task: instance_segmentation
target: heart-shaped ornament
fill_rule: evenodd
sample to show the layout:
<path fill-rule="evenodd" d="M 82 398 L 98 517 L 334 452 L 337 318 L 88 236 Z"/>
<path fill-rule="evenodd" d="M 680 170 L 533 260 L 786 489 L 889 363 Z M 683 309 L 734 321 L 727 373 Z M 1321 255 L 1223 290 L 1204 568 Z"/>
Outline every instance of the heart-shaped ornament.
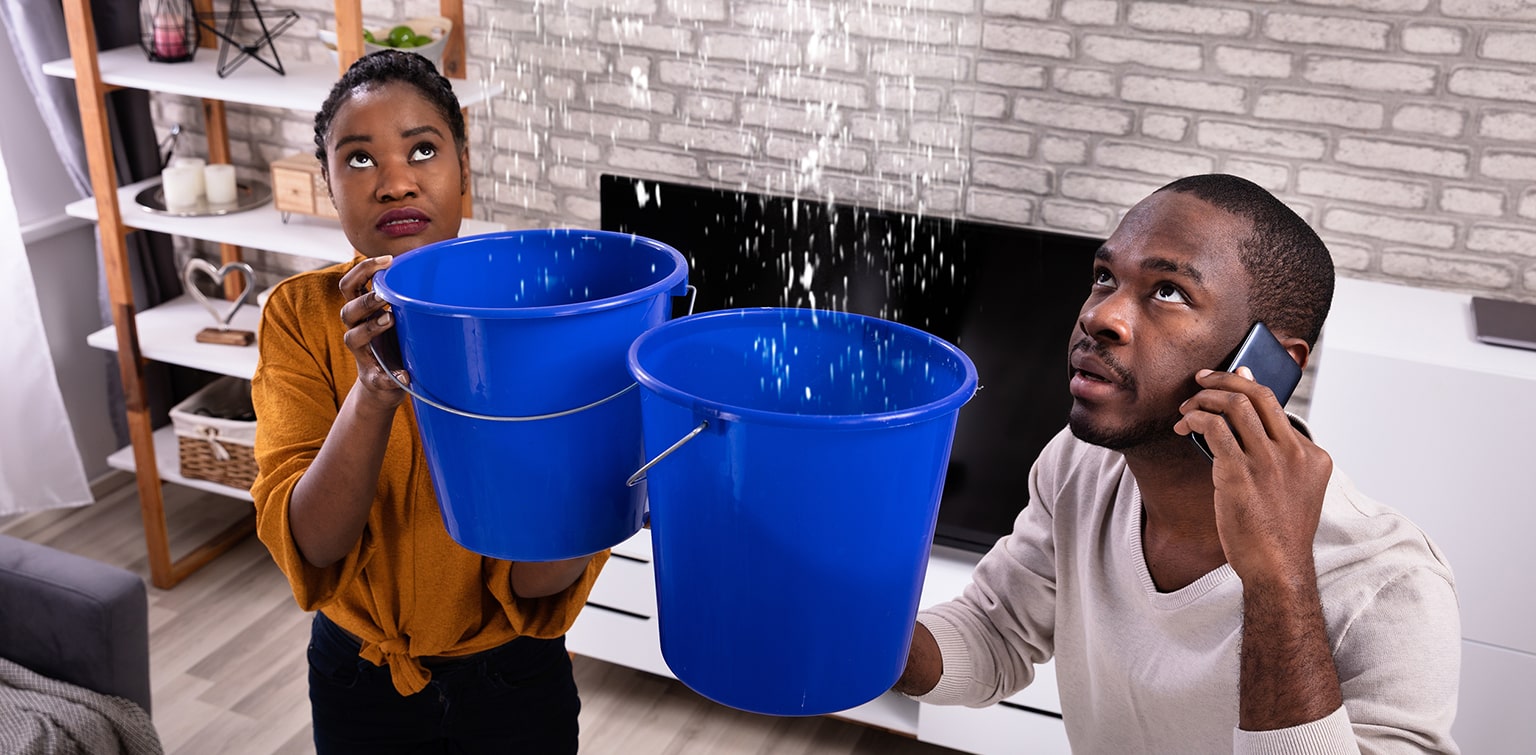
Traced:
<path fill-rule="evenodd" d="M 200 258 L 194 258 L 184 267 L 182 279 L 187 294 L 199 302 L 210 314 L 219 325 L 220 329 L 227 329 L 235 314 L 245 302 L 254 287 L 255 273 L 251 265 L 243 262 L 231 262 L 217 268 L 212 263 Z M 224 280 L 231 271 L 238 271 L 244 275 L 244 284 L 239 294 L 222 314 L 196 284 L 196 280 L 199 275 L 206 275 L 222 290 Z"/>

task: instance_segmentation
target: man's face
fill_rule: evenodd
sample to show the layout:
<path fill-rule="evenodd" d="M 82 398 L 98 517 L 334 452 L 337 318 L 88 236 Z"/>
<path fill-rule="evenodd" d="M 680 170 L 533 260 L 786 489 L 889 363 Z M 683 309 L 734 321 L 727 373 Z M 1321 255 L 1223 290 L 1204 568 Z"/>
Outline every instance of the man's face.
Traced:
<path fill-rule="evenodd" d="M 1131 209 L 1095 257 L 1093 285 L 1069 340 L 1070 388 L 1073 402 L 1068 421 L 1074 434 L 1084 441 L 1118 450 L 1160 446 L 1192 452 L 1189 442 L 1175 434 L 1172 427 L 1180 418 L 1179 405 L 1199 390 L 1193 376 L 1201 368 L 1215 368 L 1237 346 L 1250 325 L 1249 278 L 1239 259 L 1239 245 L 1249 235 L 1250 223 L 1191 195 L 1165 191 L 1153 194 Z"/>

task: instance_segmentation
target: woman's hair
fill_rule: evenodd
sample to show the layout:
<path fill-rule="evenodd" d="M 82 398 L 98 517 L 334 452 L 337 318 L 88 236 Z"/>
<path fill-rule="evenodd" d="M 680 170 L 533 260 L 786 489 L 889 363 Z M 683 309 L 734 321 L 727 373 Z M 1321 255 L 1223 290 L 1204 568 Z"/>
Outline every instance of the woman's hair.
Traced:
<path fill-rule="evenodd" d="M 356 91 L 393 82 L 405 83 L 415 88 L 442 116 L 448 124 L 457 149 L 462 152 L 467 141 L 467 132 L 460 104 L 448 79 L 440 74 L 429 60 L 417 53 L 388 49 L 374 52 L 359 58 L 335 84 L 315 118 L 316 155 L 324 171 L 326 165 L 325 142 L 337 111 Z"/>
<path fill-rule="evenodd" d="M 1335 271 L 1330 253 L 1315 231 L 1290 208 L 1263 188 L 1243 178 L 1220 173 L 1180 178 L 1157 190 L 1191 194 L 1212 205 L 1249 221 L 1251 228 L 1250 235 L 1240 247 L 1239 258 L 1250 279 L 1250 303 L 1254 317 L 1278 333 L 1302 338 L 1310 345 L 1315 345 L 1331 305 L 1335 279 Z"/>

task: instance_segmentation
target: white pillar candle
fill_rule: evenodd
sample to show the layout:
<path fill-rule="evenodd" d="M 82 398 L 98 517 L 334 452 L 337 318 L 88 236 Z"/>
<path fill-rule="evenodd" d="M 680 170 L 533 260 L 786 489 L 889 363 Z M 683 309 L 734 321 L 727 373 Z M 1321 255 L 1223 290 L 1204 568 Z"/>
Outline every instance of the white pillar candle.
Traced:
<path fill-rule="evenodd" d="M 237 198 L 237 184 L 234 166 L 229 164 L 211 164 L 203 168 L 205 194 L 209 205 L 226 205 L 235 203 Z"/>
<path fill-rule="evenodd" d="M 200 198 L 200 184 L 202 180 L 202 167 L 171 165 L 162 170 L 162 187 L 167 209 L 186 209 L 194 207 Z"/>
<path fill-rule="evenodd" d="M 201 197 L 205 192 L 203 169 L 206 163 L 202 158 L 192 157 L 177 157 L 172 160 L 171 165 L 178 167 L 189 167 L 195 169 L 195 178 L 196 194 Z"/>

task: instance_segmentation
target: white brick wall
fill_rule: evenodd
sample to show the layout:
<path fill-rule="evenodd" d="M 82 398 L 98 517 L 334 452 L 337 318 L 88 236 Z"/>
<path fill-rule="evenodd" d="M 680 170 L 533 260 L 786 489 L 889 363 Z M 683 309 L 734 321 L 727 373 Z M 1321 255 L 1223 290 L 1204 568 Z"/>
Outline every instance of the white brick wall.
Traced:
<path fill-rule="evenodd" d="M 478 215 L 521 226 L 595 224 L 599 175 L 612 172 L 869 204 L 1096 235 L 1106 234 L 1129 205 L 1177 174 L 1216 170 L 1243 175 L 1274 191 L 1317 226 L 1345 273 L 1536 300 L 1536 7 L 1530 0 L 796 0 L 789 3 L 742 0 L 464 0 L 470 74 L 505 82 L 506 94 L 470 113 Z M 237 160 L 257 170 L 284 154 L 311 149 L 312 113 L 230 108 L 231 148 Z M 278 41 L 284 61 L 324 58 L 313 31 L 330 24 L 330 0 L 290 0 L 304 18 Z M 363 10 L 370 26 L 435 9 L 435 0 L 370 0 Z M 188 145 L 201 144 L 198 103 L 159 95 L 157 119 L 191 126 Z"/>

